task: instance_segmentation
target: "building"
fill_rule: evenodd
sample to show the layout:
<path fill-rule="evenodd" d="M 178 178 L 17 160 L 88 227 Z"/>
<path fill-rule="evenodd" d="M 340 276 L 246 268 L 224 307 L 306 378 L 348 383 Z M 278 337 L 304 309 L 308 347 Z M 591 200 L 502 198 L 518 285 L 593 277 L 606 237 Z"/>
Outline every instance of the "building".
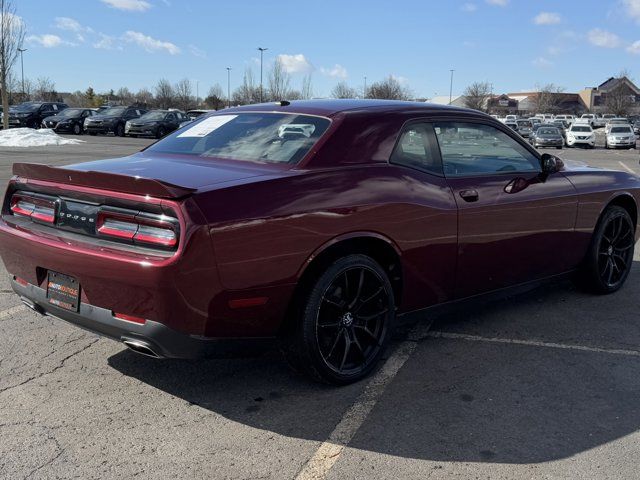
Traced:
<path fill-rule="evenodd" d="M 522 116 L 533 115 L 538 113 L 567 114 L 580 115 L 588 110 L 578 93 L 553 92 L 545 92 L 533 91 L 529 92 L 509 93 L 508 96 L 518 101 L 517 113 Z"/>
<path fill-rule="evenodd" d="M 518 114 L 518 100 L 509 96 L 510 95 L 503 94 L 501 95 L 492 96 L 488 101 L 488 112 L 491 114 L 495 114 L 500 116 L 504 116 L 510 114 Z"/>
<path fill-rule="evenodd" d="M 607 97 L 620 89 L 623 94 L 628 95 L 630 103 L 630 113 L 640 113 L 640 90 L 627 76 L 617 78 L 613 76 L 601 84 L 597 87 L 586 88 L 578 94 L 588 110 L 594 113 L 616 113 L 614 112 L 609 112 L 609 107 L 607 107 Z"/>

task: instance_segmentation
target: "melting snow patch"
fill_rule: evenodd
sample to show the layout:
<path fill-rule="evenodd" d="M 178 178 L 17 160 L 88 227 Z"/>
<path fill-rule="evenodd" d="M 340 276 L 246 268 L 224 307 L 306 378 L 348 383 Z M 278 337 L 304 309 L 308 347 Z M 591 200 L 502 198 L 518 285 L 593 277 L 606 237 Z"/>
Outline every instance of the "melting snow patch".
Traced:
<path fill-rule="evenodd" d="M 43 146 L 68 145 L 84 143 L 84 140 L 70 139 L 64 138 L 58 135 L 50 129 L 43 129 L 37 130 L 29 128 L 17 128 L 0 131 L 0 147 L 28 147 Z"/>

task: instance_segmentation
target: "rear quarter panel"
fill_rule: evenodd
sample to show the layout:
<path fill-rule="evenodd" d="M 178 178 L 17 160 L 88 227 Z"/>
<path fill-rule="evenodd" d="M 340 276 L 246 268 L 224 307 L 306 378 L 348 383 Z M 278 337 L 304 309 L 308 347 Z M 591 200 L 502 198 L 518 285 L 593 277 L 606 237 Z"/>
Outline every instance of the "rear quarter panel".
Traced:
<path fill-rule="evenodd" d="M 241 296 L 269 296 L 271 305 L 266 306 L 266 318 L 253 318 L 250 311 L 244 320 L 236 315 L 229 327 L 243 329 L 243 322 L 249 327 L 263 329 L 265 334 L 275 329 L 281 321 L 296 283 L 310 257 L 334 239 L 354 232 L 374 234 L 388 239 L 402 255 L 404 287 L 401 310 L 411 310 L 449 299 L 453 290 L 456 257 L 457 211 L 451 192 L 444 179 L 394 165 L 375 165 L 344 167 L 326 170 L 302 171 L 297 174 L 215 190 L 197 195 L 196 201 L 208 221 L 221 281 L 228 292 Z"/>

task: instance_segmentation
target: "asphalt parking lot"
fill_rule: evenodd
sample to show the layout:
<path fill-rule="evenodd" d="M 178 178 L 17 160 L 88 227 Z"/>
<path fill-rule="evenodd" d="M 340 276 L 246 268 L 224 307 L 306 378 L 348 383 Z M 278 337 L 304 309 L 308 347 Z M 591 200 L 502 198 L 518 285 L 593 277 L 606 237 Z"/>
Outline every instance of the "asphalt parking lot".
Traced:
<path fill-rule="evenodd" d="M 252 358 L 199 361 L 158 361 L 133 354 L 119 344 L 25 309 L 11 290 L 3 268 L 0 279 L 0 478 L 256 478 L 509 478 L 638 478 L 640 445 L 640 317 L 637 299 L 640 293 L 640 253 L 636 252 L 634 268 L 624 288 L 615 295 L 600 298 L 579 292 L 568 282 L 558 281 L 521 294 L 467 306 L 399 328 L 384 365 L 370 379 L 341 389 L 316 384 L 291 372 L 275 351 Z M 83 136 L 84 145 L 0 149 L 0 186 L 4 189 L 14 161 L 35 161 L 54 165 L 125 155 L 150 144 L 151 140 Z M 548 150 L 564 158 L 640 173 L 639 150 L 609 151 L 599 148 Z"/>

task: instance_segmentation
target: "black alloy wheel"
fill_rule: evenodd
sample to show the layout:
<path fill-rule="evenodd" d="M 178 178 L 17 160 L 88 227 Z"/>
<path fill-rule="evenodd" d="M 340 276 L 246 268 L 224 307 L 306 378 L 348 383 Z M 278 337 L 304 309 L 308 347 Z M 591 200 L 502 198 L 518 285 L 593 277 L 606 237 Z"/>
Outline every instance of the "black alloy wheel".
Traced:
<path fill-rule="evenodd" d="M 81 124 L 75 123 L 73 126 L 73 132 L 75 135 L 79 135 L 82 133 L 82 129 L 80 125 Z"/>
<path fill-rule="evenodd" d="M 125 136 L 124 125 L 121 123 L 120 123 L 116 126 L 115 134 L 119 137 L 123 137 Z"/>
<path fill-rule="evenodd" d="M 596 293 L 611 293 L 617 291 L 624 283 L 629 274 L 633 259 L 635 243 L 635 226 L 628 212 L 620 206 L 611 206 L 603 214 L 593 236 L 589 252 L 585 262 L 584 276 L 585 286 L 590 290 Z"/>
<path fill-rule="evenodd" d="M 287 358 L 296 369 L 300 369 L 317 379 L 336 384 L 348 384 L 364 378 L 375 366 L 387 345 L 395 313 L 394 293 L 386 273 L 372 258 L 362 255 L 350 255 L 337 260 L 321 275 L 308 296 L 301 323 L 298 327 L 289 346 Z"/>
<path fill-rule="evenodd" d="M 165 136 L 165 130 L 163 127 L 159 127 L 156 132 L 156 138 L 159 139 Z"/>

